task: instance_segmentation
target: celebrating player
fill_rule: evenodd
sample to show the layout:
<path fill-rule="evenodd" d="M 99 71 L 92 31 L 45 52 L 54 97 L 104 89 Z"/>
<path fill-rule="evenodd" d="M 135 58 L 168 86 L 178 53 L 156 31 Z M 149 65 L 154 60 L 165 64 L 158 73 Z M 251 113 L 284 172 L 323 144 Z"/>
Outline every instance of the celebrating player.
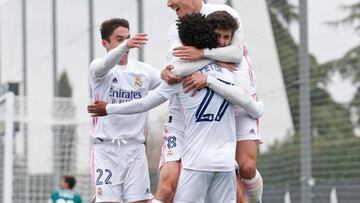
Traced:
<path fill-rule="evenodd" d="M 103 105 L 107 103 L 98 102 L 94 105 L 89 106 L 89 112 L 95 113 L 99 115 L 106 115 L 106 110 L 108 114 L 112 112 L 121 113 L 128 113 L 141 111 L 146 110 L 166 100 L 166 94 L 171 95 L 175 93 L 176 88 L 169 88 L 171 87 L 161 84 L 160 88 L 156 89 L 154 94 L 150 93 L 147 97 L 124 104 L 118 105 L 107 105 L 105 110 L 105 105 Z M 200 104 L 199 108 L 195 114 L 196 122 L 209 121 L 213 121 L 213 114 L 205 114 L 206 109 L 209 104 L 207 103 L 214 95 L 212 91 L 208 89 L 209 93 L 206 93 L 207 96 L 205 96 Z M 221 120 L 221 118 L 228 105 L 226 101 L 224 100 L 220 107 L 219 111 L 215 119 L 215 121 Z M 208 199 L 212 202 L 222 200 L 221 196 L 216 196 L 215 193 L 219 195 L 218 191 L 213 194 L 212 192 L 208 191 L 203 191 L 204 193 L 209 195 Z M 201 70 L 205 72 L 210 71 L 218 71 L 223 73 L 221 68 L 214 64 L 210 64 L 210 65 Z M 187 160 L 186 155 L 187 143 L 184 147 L 184 152 L 183 156 L 184 168 L 188 167 L 191 171 L 192 166 L 186 166 Z M 180 97 L 182 104 L 186 104 L 186 97 L 187 95 L 180 91 Z M 191 34 L 195 34 L 199 29 L 196 30 L 196 25 L 189 28 L 195 28 L 194 32 L 189 32 L 186 34 L 190 33 L 190 37 L 192 37 Z M 216 36 L 212 36 L 214 41 L 213 46 L 217 46 L 217 41 Z M 199 37 L 197 39 L 203 39 L 207 37 L 206 34 L 210 33 L 210 31 L 206 30 L 203 38 Z M 183 191 L 179 193 L 184 196 L 184 195 L 190 191 Z M 186 127 L 193 125 L 191 122 L 189 123 L 187 118 L 187 123 Z M 184 188 L 180 183 L 179 190 L 184 189 Z M 206 166 L 201 170 L 207 171 Z M 104 112 L 98 111 L 102 107 Z M 188 140 L 188 133 L 186 133 L 186 140 Z M 181 196 L 177 195 L 177 197 L 181 199 Z M 202 36 L 200 33 L 196 36 Z M 179 90 L 179 85 L 177 85 L 177 89 Z M 186 29 L 181 29 L 186 32 Z M 201 40 L 197 41 L 201 43 Z M 182 95 L 186 95 L 183 98 Z M 191 100 L 191 97 L 187 99 Z M 228 202 L 225 199 L 224 202 Z M 172 90 L 169 91 L 169 89 L 174 89 Z M 209 41 L 204 40 L 205 42 Z M 179 27 L 179 31 L 181 30 Z M 194 106 L 191 107 L 194 108 Z M 186 113 L 186 107 L 185 110 Z M 211 171 L 211 165 L 210 168 Z M 235 197 L 235 191 L 234 194 Z"/>
<path fill-rule="evenodd" d="M 146 133 L 147 113 L 140 113 L 132 115 L 112 115 L 100 118 L 94 117 L 93 122 L 92 137 L 94 144 L 92 148 L 92 173 L 94 188 L 96 195 L 96 202 L 146 202 L 153 197 L 150 191 L 150 183 L 148 171 L 148 167 L 144 144 Z M 132 59 L 128 59 L 128 53 L 131 48 L 141 48 L 148 41 L 146 33 L 140 33 L 130 38 L 128 21 L 124 19 L 111 19 L 102 23 L 101 29 L 102 44 L 107 51 L 106 55 L 99 59 L 95 59 L 90 65 L 90 78 L 93 100 L 102 100 L 112 104 L 118 104 L 143 97 L 148 93 L 148 91 L 157 87 L 160 82 L 160 74 L 156 69 L 148 65 Z"/>
<path fill-rule="evenodd" d="M 231 62 L 238 63 L 242 61 L 246 62 L 241 64 L 249 68 L 249 74 L 245 75 L 240 71 L 235 71 L 235 89 L 228 89 L 228 87 L 220 83 L 214 86 L 215 81 L 212 77 L 208 77 L 207 86 L 219 93 L 233 103 L 233 96 L 238 97 L 239 95 L 240 87 L 251 86 L 249 94 L 256 100 L 256 94 L 255 77 L 252 70 L 248 53 L 243 38 L 243 32 L 239 17 L 236 11 L 225 5 L 218 5 L 206 4 L 200 0 L 168 0 L 168 7 L 174 10 L 179 17 L 193 12 L 200 13 L 207 15 L 217 10 L 224 10 L 231 14 L 238 22 L 239 28 L 234 34 L 230 46 L 213 49 L 198 49 L 191 46 L 181 46 L 178 34 L 174 25 L 170 28 L 169 35 L 170 50 L 168 56 L 174 60 L 180 60 L 172 56 L 187 60 L 195 60 L 205 58 L 226 62 Z M 240 172 L 247 196 L 250 203 L 257 203 L 261 201 L 263 186 L 261 175 L 256 168 L 257 145 L 261 140 L 258 135 L 257 124 L 259 122 L 252 120 L 259 117 L 246 110 L 247 113 L 242 112 L 242 110 L 237 110 L 237 117 L 242 119 L 236 119 L 237 123 L 237 139 L 238 139 L 236 159 L 240 166 Z M 177 75 L 165 74 L 161 74 L 168 80 L 175 82 L 180 78 L 176 76 L 181 76 L 188 75 L 198 70 L 193 66 L 183 66 L 186 68 L 176 68 L 172 71 Z M 185 83 L 188 84 L 187 89 L 191 89 L 191 87 L 200 88 L 202 85 L 197 86 L 189 80 Z M 247 103 L 239 104 L 243 108 Z M 247 83 L 250 75 L 251 83 Z M 248 117 L 249 113 L 252 118 Z"/>

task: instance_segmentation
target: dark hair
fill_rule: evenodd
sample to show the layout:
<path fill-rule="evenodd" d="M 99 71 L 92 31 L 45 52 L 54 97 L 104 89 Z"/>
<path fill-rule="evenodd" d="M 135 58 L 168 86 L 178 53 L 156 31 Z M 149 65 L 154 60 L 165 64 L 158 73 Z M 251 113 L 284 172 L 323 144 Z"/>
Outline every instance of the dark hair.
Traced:
<path fill-rule="evenodd" d="M 207 16 L 206 19 L 206 20 L 214 31 L 216 29 L 225 30 L 231 30 L 232 32 L 232 34 L 237 30 L 239 26 L 235 18 L 225 11 L 215 11 Z"/>
<path fill-rule="evenodd" d="M 76 179 L 72 176 L 63 176 L 64 180 L 64 182 L 68 183 L 68 184 L 71 189 L 74 188 L 74 187 L 76 183 Z"/>
<path fill-rule="evenodd" d="M 101 25 L 100 30 L 102 39 L 106 40 L 106 41 L 110 42 L 110 36 L 116 28 L 121 27 L 122 27 L 126 28 L 130 30 L 129 26 L 129 22 L 125 19 L 118 18 L 114 18 L 104 21 Z"/>
<path fill-rule="evenodd" d="M 209 25 L 205 19 L 204 15 L 194 13 L 192 14 L 188 14 L 182 17 L 177 20 L 177 24 L 179 37 L 183 45 L 187 46 L 191 46 L 195 47 L 199 49 L 210 48 L 216 48 L 218 44 L 217 41 L 217 37 L 213 29 Z"/>

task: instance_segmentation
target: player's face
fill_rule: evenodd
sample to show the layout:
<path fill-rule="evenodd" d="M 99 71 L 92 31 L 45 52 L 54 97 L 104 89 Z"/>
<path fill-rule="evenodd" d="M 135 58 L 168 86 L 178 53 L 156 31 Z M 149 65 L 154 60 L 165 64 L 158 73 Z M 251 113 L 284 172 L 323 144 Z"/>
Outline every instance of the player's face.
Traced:
<path fill-rule="evenodd" d="M 224 47 L 230 45 L 232 37 L 232 32 L 231 30 L 227 30 L 215 29 L 214 32 L 216 33 L 218 41 L 218 46 L 220 47 Z"/>
<path fill-rule="evenodd" d="M 129 35 L 129 31 L 127 28 L 119 26 L 119 27 L 116 28 L 109 37 L 109 43 L 107 40 L 103 40 L 103 46 L 109 51 L 114 48 L 116 47 L 124 41 L 129 38 L 130 34 Z"/>
<path fill-rule="evenodd" d="M 194 3 L 194 0 L 168 0 L 167 2 L 167 6 L 175 11 L 178 17 L 181 17 L 187 14 L 190 14 L 197 11 L 196 10 Z"/>
<path fill-rule="evenodd" d="M 117 27 L 109 37 L 109 43 L 107 40 L 103 40 L 103 45 L 106 49 L 108 51 L 116 47 L 130 37 L 130 34 L 128 29 L 120 26 L 121 27 Z M 119 64 L 123 65 L 127 63 L 128 55 L 128 53 L 127 53 L 120 59 Z"/>

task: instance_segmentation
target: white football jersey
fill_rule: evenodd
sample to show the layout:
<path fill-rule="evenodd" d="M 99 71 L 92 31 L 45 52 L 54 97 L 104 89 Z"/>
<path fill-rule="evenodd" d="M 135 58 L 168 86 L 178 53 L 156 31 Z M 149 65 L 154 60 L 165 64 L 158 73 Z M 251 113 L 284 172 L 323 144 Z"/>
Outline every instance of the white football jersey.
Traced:
<path fill-rule="evenodd" d="M 110 104 L 124 103 L 136 99 L 142 98 L 151 90 L 157 87 L 161 81 L 159 71 L 148 65 L 132 59 L 128 59 L 128 65 L 117 65 L 113 68 L 105 75 L 99 78 L 94 76 L 92 68 L 90 66 L 90 79 L 93 96 L 93 100 L 102 100 L 107 102 Z M 130 115 L 119 115 L 114 114 L 103 117 L 98 117 L 94 118 L 93 123 L 92 136 L 105 139 L 134 139 L 144 143 L 147 129 L 147 112 Z"/>
<path fill-rule="evenodd" d="M 185 138 L 183 142 L 182 164 L 184 168 L 195 170 L 212 171 L 230 171 L 234 169 L 235 149 L 236 144 L 235 133 L 235 122 L 233 105 L 224 99 L 209 88 L 205 88 L 201 90 L 192 98 L 191 93 L 184 93 L 183 84 L 170 85 L 162 83 L 156 90 L 161 95 L 169 99 L 174 96 L 178 97 L 182 106 L 184 112 L 186 129 L 185 130 Z M 233 74 L 229 71 L 220 67 L 214 63 L 206 66 L 200 70 L 201 73 L 213 76 L 226 83 L 233 84 Z"/>

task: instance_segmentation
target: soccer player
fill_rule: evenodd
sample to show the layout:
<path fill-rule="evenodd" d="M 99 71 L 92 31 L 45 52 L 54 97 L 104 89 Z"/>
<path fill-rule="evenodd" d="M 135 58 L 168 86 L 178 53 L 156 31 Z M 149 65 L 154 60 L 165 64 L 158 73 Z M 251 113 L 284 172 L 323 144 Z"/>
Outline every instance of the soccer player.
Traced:
<path fill-rule="evenodd" d="M 204 202 L 206 197 L 210 198 L 213 202 L 235 202 L 235 178 L 234 169 L 235 149 L 236 144 L 233 106 L 209 89 L 203 89 L 194 97 L 184 93 L 182 83 L 170 86 L 165 83 L 161 83 L 159 87 L 141 99 L 134 100 L 130 102 L 117 105 L 108 104 L 106 107 L 106 113 L 120 113 L 118 108 L 121 107 L 130 111 L 141 111 L 146 110 L 176 95 L 179 99 L 184 110 L 184 114 L 186 122 L 186 135 L 184 140 L 183 151 L 181 158 L 183 166 L 174 200 L 174 202 Z M 211 64 L 202 69 L 203 74 L 211 74 L 224 81 L 232 83 L 233 77 L 231 72 L 222 69 L 215 64 Z M 226 192 L 218 190 L 227 188 Z M 92 107 L 90 105 L 90 113 Z M 206 179 L 206 181 L 201 180 Z"/>
<path fill-rule="evenodd" d="M 148 165 L 144 145 L 146 133 L 147 113 L 140 113 L 132 115 L 112 115 L 100 118 L 94 117 L 93 122 L 92 137 L 93 141 L 92 154 L 92 175 L 96 202 L 146 202 L 153 197 L 150 191 L 150 181 L 148 171 Z M 129 24 L 127 20 L 115 18 L 106 21 L 102 23 L 100 31 L 101 31 L 102 43 L 107 52 L 104 57 L 94 60 L 90 65 L 90 81 L 92 90 L 93 100 L 102 100 L 112 104 L 119 104 L 143 97 L 152 89 L 158 86 L 161 80 L 159 72 L 154 68 L 148 65 L 132 59 L 128 58 L 128 53 L 131 48 L 139 48 L 146 44 L 148 39 L 146 33 L 139 33 L 130 38 L 129 29 Z"/>
<path fill-rule="evenodd" d="M 245 59 L 246 63 L 241 63 L 242 65 L 250 67 L 251 89 L 250 93 L 255 99 L 256 95 L 255 81 L 253 72 L 251 68 L 248 52 L 245 46 L 242 27 L 239 16 L 235 10 L 225 5 L 220 5 L 206 4 L 200 0 L 168 0 L 167 5 L 176 12 L 176 14 L 180 17 L 193 12 L 200 13 L 207 15 L 217 10 L 224 10 L 231 14 L 238 22 L 239 28 L 234 34 L 230 46 L 213 49 L 198 49 L 191 46 L 181 46 L 178 34 L 174 25 L 170 28 L 169 35 L 170 50 L 168 55 L 170 58 L 173 56 L 186 60 L 196 60 L 206 58 L 212 59 L 225 62 L 239 63 Z M 256 167 L 257 144 L 262 141 L 258 138 L 257 126 L 257 122 L 254 123 L 253 118 L 259 118 L 251 112 L 243 113 L 241 110 L 236 112 L 238 117 L 242 117 L 241 121 L 237 122 L 237 126 L 238 130 L 237 135 L 238 140 L 236 158 L 240 166 L 240 172 L 247 196 L 250 203 L 256 203 L 261 202 L 263 184 L 261 176 Z M 227 87 L 218 88 L 220 84 L 215 87 L 213 83 L 217 81 L 208 76 L 207 85 L 218 93 L 223 93 L 222 96 L 234 104 L 233 97 L 240 96 L 239 91 L 236 87 L 247 86 L 246 82 L 249 75 L 245 75 L 240 71 L 235 71 L 235 87 L 230 91 L 226 91 Z M 191 70 L 189 66 L 181 69 L 176 67 L 172 70 L 175 75 L 167 74 L 166 78 L 175 82 L 180 78 L 176 76 L 182 76 L 190 74 L 198 70 L 195 68 Z M 249 103 L 238 104 L 243 107 Z M 191 90 L 192 83 L 186 88 Z M 252 118 L 248 117 L 249 113 Z"/>
<path fill-rule="evenodd" d="M 237 156 L 236 160 L 238 161 L 240 168 L 239 178 L 245 187 L 249 185 L 244 178 L 250 175 L 243 173 L 249 171 L 243 169 L 255 165 L 256 168 L 256 145 L 262 141 L 258 134 L 258 119 L 253 118 L 242 108 L 236 108 L 235 113 L 237 144 Z M 232 33 L 230 28 L 233 23 L 230 15 L 224 11 L 218 11 L 208 15 L 206 19 L 218 35 L 218 43 L 220 47 L 224 47 L 230 45 Z M 256 91 L 256 86 L 255 77 L 252 68 L 251 62 L 247 53 L 244 53 L 244 59 L 238 70 L 248 74 L 250 79 L 251 85 L 249 90 L 254 100 L 257 100 Z M 185 79 L 184 83 L 188 92 L 191 88 L 200 89 L 207 85 L 207 76 L 199 74 L 193 74 L 193 75 Z M 258 197 L 261 197 L 261 193 L 256 195 L 247 192 L 249 202 L 254 202 L 259 201 Z M 261 177 L 258 173 L 256 180 L 253 184 L 256 185 L 261 183 Z M 255 189 L 252 187 L 248 188 L 244 188 L 248 191 Z M 237 188 L 241 188 L 240 184 Z"/>
<path fill-rule="evenodd" d="M 159 178 L 158 183 L 157 190 L 155 194 L 155 199 L 153 199 L 152 203 L 156 203 L 160 202 L 167 203 L 171 203 L 175 194 L 181 167 L 180 162 L 185 129 L 185 119 L 183 113 L 183 109 L 179 100 L 178 97 L 174 97 L 170 100 L 169 109 L 169 116 L 168 120 L 165 125 L 163 136 L 163 144 L 161 147 L 161 151 L 159 167 Z"/>
<path fill-rule="evenodd" d="M 176 60 L 175 56 L 185 60 L 193 60 L 205 58 L 213 59 L 219 61 L 234 63 L 240 63 L 242 59 L 243 47 L 244 47 L 242 26 L 237 12 L 230 7 L 225 5 L 218 5 L 206 4 L 200 0 L 168 0 L 167 4 L 169 8 L 173 9 L 179 17 L 183 16 L 190 13 L 201 13 L 207 15 L 212 12 L 219 10 L 224 10 L 230 13 L 238 21 L 239 29 L 235 32 L 230 46 L 213 49 L 198 49 L 191 46 L 182 46 L 177 32 L 175 24 L 169 29 L 168 39 L 170 47 L 168 57 L 170 61 Z M 170 81 L 170 83 L 175 83 L 182 79 L 179 76 L 189 75 L 198 69 L 194 69 L 188 72 L 186 69 L 176 69 L 172 71 L 177 75 L 167 74 L 163 73 L 171 69 L 164 70 L 162 75 L 164 80 Z M 173 173 L 175 177 L 177 173 L 176 168 L 180 168 L 173 163 L 169 164 L 165 164 L 160 171 L 167 171 L 168 176 Z M 157 187 L 166 189 L 160 193 L 174 193 L 174 190 L 168 190 L 175 187 L 169 187 L 168 181 L 164 181 L 164 184 L 160 182 L 159 185 L 164 185 L 163 187 Z M 232 90 L 231 94 L 227 94 L 227 99 L 233 101 L 231 96 L 240 96 L 239 91 Z M 209 88 L 217 80 L 209 80 Z M 246 75 L 244 79 L 237 79 L 238 82 L 246 81 Z M 252 117 L 256 118 L 260 115 L 252 115 Z M 230 67 L 235 65 L 229 65 Z M 160 176 L 160 180 L 162 180 Z"/>
<path fill-rule="evenodd" d="M 72 176 L 63 176 L 61 179 L 60 185 L 61 189 L 56 191 L 52 193 L 51 198 L 49 202 L 54 203 L 68 202 L 77 203 L 82 203 L 81 196 L 72 189 L 74 188 L 76 183 L 76 179 Z"/>
<path fill-rule="evenodd" d="M 214 114 L 208 113 L 206 109 L 210 108 L 212 99 L 213 98 L 220 97 L 208 88 L 205 94 L 203 90 L 201 96 L 194 99 L 182 91 L 182 85 L 177 85 L 171 86 L 163 83 L 156 90 L 145 97 L 125 104 L 117 105 L 107 105 L 103 102 L 96 102 L 96 104 L 88 106 L 88 111 L 97 115 L 105 115 L 108 113 L 119 113 L 124 114 L 145 111 L 163 102 L 168 98 L 177 93 L 184 108 L 186 120 L 186 135 L 182 158 L 183 164 L 186 172 L 182 172 L 181 177 L 188 175 L 197 177 L 198 177 L 204 174 L 195 172 L 191 169 L 202 171 L 215 171 L 219 170 L 216 176 L 223 173 L 225 167 L 225 172 L 234 166 L 232 159 L 231 164 L 227 158 L 232 157 L 230 152 L 230 156 L 224 156 L 221 150 L 231 150 L 231 144 L 228 142 L 230 149 L 223 149 L 223 146 L 218 148 L 216 146 L 211 138 L 211 136 L 216 137 L 216 135 L 220 133 L 216 123 L 220 121 L 225 114 L 228 118 L 229 114 L 226 114 L 226 110 L 229 106 L 229 104 L 226 100 L 222 100 L 220 107 L 218 107 L 216 117 Z M 213 183 L 203 183 L 209 185 L 210 189 L 205 188 L 199 189 L 200 195 L 198 196 L 187 189 L 189 181 L 182 182 L 180 177 L 179 189 L 181 194 L 176 194 L 175 199 L 187 199 L 187 193 L 192 193 L 189 197 L 191 199 L 204 200 L 207 193 L 210 202 L 230 202 L 235 201 L 235 190 L 233 196 L 228 193 L 221 192 L 219 188 L 215 189 Z M 200 135 L 194 136 L 194 132 L 198 131 L 202 126 L 205 130 L 205 137 L 210 136 L 210 141 L 215 147 L 214 151 L 210 150 L 213 148 L 202 150 L 212 154 L 216 151 L 220 153 L 216 156 L 215 163 L 208 159 L 204 159 L 202 154 L 200 158 L 194 158 L 201 160 L 200 163 L 195 163 L 192 156 L 196 157 L 200 156 L 198 153 L 190 153 L 198 150 L 194 146 L 186 142 L 194 142 L 199 144 L 199 141 L 196 137 Z M 195 26 L 192 25 L 189 29 L 194 29 L 193 33 L 190 31 L 185 34 L 193 34 L 197 36 L 197 42 L 201 43 L 203 38 L 210 37 L 211 39 L 203 40 L 207 45 L 209 41 L 213 40 L 213 47 L 217 47 L 217 41 L 216 36 L 206 36 L 213 30 L 206 30 L 205 33 L 199 34 L 195 34 L 199 29 Z M 230 73 L 215 64 L 211 64 L 200 70 L 203 72 L 209 72 L 213 75 L 223 76 L 222 74 Z M 226 162 L 224 166 L 217 166 L 221 161 L 216 159 L 221 157 Z M 200 106 L 198 107 L 186 100 L 193 101 Z M 225 125 L 231 125 L 231 120 L 230 123 L 226 123 Z M 200 126 L 200 122 L 204 122 Z M 197 129 L 193 131 L 191 128 Z M 235 182 L 232 189 L 235 187 Z M 234 199 L 227 199 L 225 198 L 233 198 Z M 214 131 L 210 130 L 212 127 Z M 221 177 L 219 181 L 223 180 Z M 190 111 L 189 115 L 186 114 Z M 242 99 L 238 97 L 237 99 Z"/>

